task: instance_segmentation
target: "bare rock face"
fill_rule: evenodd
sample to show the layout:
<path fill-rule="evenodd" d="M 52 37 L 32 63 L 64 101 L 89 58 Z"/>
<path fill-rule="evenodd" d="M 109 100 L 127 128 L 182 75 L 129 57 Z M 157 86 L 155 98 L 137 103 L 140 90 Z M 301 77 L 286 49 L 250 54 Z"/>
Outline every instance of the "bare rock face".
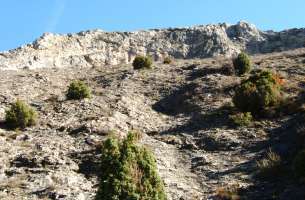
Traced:
<path fill-rule="evenodd" d="M 82 32 L 75 34 L 60 35 L 58 34 L 46 33 L 31 44 L 6 52 L 0 53 L 0 69 L 7 69 L 35 68 L 52 67 L 75 67 L 80 66 L 85 67 L 103 65 L 108 64 L 113 65 L 132 62 L 135 56 L 139 54 L 144 55 L 150 55 L 156 60 L 160 60 L 169 55 L 175 58 L 187 59 L 192 58 L 203 58 L 217 56 L 224 56 L 228 57 L 238 53 L 242 50 L 251 53 L 263 53 L 286 50 L 296 48 L 303 47 L 305 42 L 305 29 L 294 29 L 281 32 L 263 32 L 258 30 L 254 25 L 244 22 L 240 22 L 235 25 L 222 24 L 201 26 L 186 28 L 155 29 L 146 31 L 124 32 L 106 32 L 98 30 Z"/>

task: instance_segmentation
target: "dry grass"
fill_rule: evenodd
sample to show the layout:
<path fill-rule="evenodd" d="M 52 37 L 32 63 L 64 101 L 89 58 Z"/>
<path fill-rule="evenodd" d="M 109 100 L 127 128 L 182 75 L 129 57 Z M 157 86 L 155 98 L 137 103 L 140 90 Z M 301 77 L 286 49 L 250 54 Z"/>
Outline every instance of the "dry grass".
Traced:
<path fill-rule="evenodd" d="M 27 186 L 26 182 L 27 176 L 25 175 L 21 175 L 7 179 L 7 181 L 3 181 L 0 185 L 0 188 L 3 189 L 7 189 L 11 190 L 16 189 L 21 189 L 26 187 Z"/>
<path fill-rule="evenodd" d="M 273 152 L 270 148 L 266 155 L 266 157 L 261 160 L 257 161 L 258 173 L 259 176 L 265 178 L 270 178 L 278 176 L 281 172 L 281 157 L 277 154 Z"/>
<path fill-rule="evenodd" d="M 130 166 L 131 169 L 130 169 L 132 176 L 131 176 L 133 180 L 133 181 L 137 186 L 141 192 L 145 192 L 143 187 L 142 186 L 141 182 L 144 175 L 143 170 L 141 170 L 139 166 L 135 163 Z"/>
<path fill-rule="evenodd" d="M 241 199 L 238 193 L 239 189 L 239 186 L 237 185 L 233 185 L 231 186 L 219 188 L 216 191 L 216 196 L 218 200 L 239 200 Z"/>

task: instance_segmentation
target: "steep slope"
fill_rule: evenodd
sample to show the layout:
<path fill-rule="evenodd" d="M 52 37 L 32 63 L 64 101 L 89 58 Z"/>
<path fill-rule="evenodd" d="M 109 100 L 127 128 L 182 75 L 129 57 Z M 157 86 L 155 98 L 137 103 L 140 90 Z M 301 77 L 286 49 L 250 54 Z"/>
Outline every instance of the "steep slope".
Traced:
<path fill-rule="evenodd" d="M 298 126 L 290 121 L 295 119 L 295 115 L 257 121 L 253 126 L 237 128 L 230 126 L 227 111 L 222 107 L 231 101 L 232 88 L 240 81 L 239 77 L 226 74 L 221 68 L 231 63 L 230 59 L 211 59 L 177 60 L 171 65 L 156 64 L 152 70 L 134 71 L 131 65 L 106 66 L 63 68 L 47 68 L 31 70 L 23 69 L 15 72 L 3 71 L 0 75 L 0 119 L 4 120 L 4 111 L 18 98 L 25 100 L 38 111 L 40 120 L 36 126 L 22 130 L 7 130 L 2 122 L 0 129 L 0 199 L 52 199 L 85 200 L 93 199 L 98 186 L 99 145 L 111 132 L 121 137 L 131 130 L 137 130 L 144 133 L 143 143 L 155 153 L 157 159 L 159 172 L 165 183 L 169 200 L 198 200 L 215 199 L 215 192 L 222 187 L 237 187 L 242 190 L 245 200 L 272 199 L 275 193 L 280 200 L 293 199 L 302 200 L 304 188 L 286 177 L 270 182 L 257 180 L 253 175 L 256 171 L 256 160 L 260 159 L 270 147 L 274 147 L 285 156 L 292 151 L 295 145 L 291 139 L 291 132 Z M 253 61 L 257 67 L 266 68 L 279 71 L 287 80 L 284 90 L 291 96 L 295 96 L 304 89 L 304 49 L 287 52 L 255 56 Z M 85 80 L 93 90 L 93 98 L 81 101 L 69 101 L 64 98 L 68 84 L 75 79 Z M 283 141 L 277 138 L 287 135 Z"/>
<path fill-rule="evenodd" d="M 49 33 L 45 34 L 33 43 L 8 52 L 4 52 L 0 54 L 0 69 L 7 69 L 33 68 L 52 67 L 67 67 L 101 65 L 109 64 L 113 65 L 125 63 L 130 63 L 137 54 L 149 54 L 156 60 L 160 60 L 169 55 L 175 58 L 182 58 L 186 59 L 195 58 L 203 58 L 215 56 L 231 56 L 243 50 L 252 53 L 266 53 L 303 47 L 305 40 L 305 29 L 294 29 L 281 32 L 264 32 L 260 31 L 253 25 L 243 22 L 233 25 L 224 24 L 200 26 L 185 28 L 166 29 L 130 32 L 106 32 L 99 30 L 82 32 L 75 34 L 60 35 Z"/>

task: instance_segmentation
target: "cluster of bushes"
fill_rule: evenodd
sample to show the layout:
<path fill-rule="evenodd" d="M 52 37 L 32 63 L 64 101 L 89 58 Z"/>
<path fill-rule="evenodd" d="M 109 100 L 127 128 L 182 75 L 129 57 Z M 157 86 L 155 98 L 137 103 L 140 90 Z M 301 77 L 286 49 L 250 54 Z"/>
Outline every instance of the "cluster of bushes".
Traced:
<path fill-rule="evenodd" d="M 158 174 L 157 169 L 156 161 L 152 153 L 146 148 L 137 143 L 139 135 L 135 133 L 131 133 L 123 140 L 111 138 L 103 142 L 101 149 L 102 155 L 101 153 L 100 167 L 101 173 L 99 190 L 96 196 L 96 200 L 138 200 L 142 199 L 159 200 L 165 200 L 167 199 L 164 188 L 164 185 Z M 7 125 L 12 128 L 23 128 L 34 125 L 37 120 L 37 114 L 34 109 L 24 102 L 19 100 L 17 100 L 6 112 L 6 116 L 5 117 Z M 88 86 L 83 81 L 73 81 L 69 86 L 66 93 L 67 100 L 77 100 L 91 97 L 91 92 Z M 138 56 L 134 61 L 133 65 L 135 69 L 150 68 L 152 64 L 151 58 Z"/>
<path fill-rule="evenodd" d="M 32 108 L 23 101 L 18 100 L 11 105 L 10 109 L 6 111 L 5 121 L 8 127 L 13 128 L 23 128 L 34 125 L 37 120 L 37 114 L 33 108 Z M 67 99 L 72 100 L 78 100 L 91 97 L 91 93 L 90 89 L 84 82 L 79 80 L 74 80 L 69 86 L 66 95 Z M 133 60 L 133 65 L 134 69 L 140 69 L 151 68 L 152 64 L 152 58 L 148 56 L 138 56 Z M 164 63 L 171 63 L 171 59 L 169 57 L 164 60 Z"/>
<path fill-rule="evenodd" d="M 283 101 L 283 93 L 281 88 L 284 83 L 283 79 L 277 74 L 267 70 L 256 70 L 251 73 L 250 76 L 241 81 L 240 85 L 236 87 L 234 96 L 233 97 L 233 101 L 235 108 L 240 112 L 229 117 L 234 125 L 243 126 L 248 126 L 254 118 L 252 116 L 258 117 L 263 116 L 267 113 L 271 113 L 285 109 L 287 103 Z M 283 173 L 283 163 L 280 156 L 270 150 L 266 155 L 266 157 L 257 162 L 257 164 L 259 171 L 258 175 L 265 178 L 273 178 L 277 177 Z M 241 76 L 251 72 L 251 62 L 248 55 L 244 53 L 240 53 L 233 61 L 234 70 L 237 75 Z M 305 181 L 305 150 L 300 150 L 293 160 L 291 168 L 293 172 L 297 177 L 299 179 Z M 288 107 L 296 103 L 294 102 L 289 102 Z"/>
<path fill-rule="evenodd" d="M 5 119 L 6 125 L 10 128 L 14 129 L 19 128 L 24 128 L 32 126 L 36 124 L 38 115 L 36 111 L 27 104 L 21 100 L 17 100 L 16 102 L 12 104 L 10 108 L 6 111 L 5 115 Z M 67 91 L 66 96 L 69 99 L 77 99 L 90 98 L 91 94 L 89 87 L 83 82 L 81 81 L 73 81 L 69 86 Z"/>
<path fill-rule="evenodd" d="M 153 61 L 151 57 L 149 56 L 136 56 L 133 62 L 133 64 L 132 64 L 135 70 L 144 69 L 151 69 L 152 67 Z M 167 56 L 169 57 L 165 57 L 163 61 L 164 64 L 171 64 L 173 62 L 171 57 Z"/>
<path fill-rule="evenodd" d="M 235 92 L 232 99 L 235 109 L 237 110 L 237 114 L 233 114 L 228 117 L 234 125 L 241 126 L 246 126 L 250 125 L 254 118 L 261 117 L 270 116 L 280 110 L 279 107 L 283 105 L 283 93 L 281 89 L 281 83 L 275 74 L 270 71 L 264 70 L 258 70 L 254 72 L 249 77 L 241 81 L 241 83 L 235 88 Z"/>
<path fill-rule="evenodd" d="M 119 141 L 118 139 L 110 138 L 103 142 L 100 168 L 101 173 L 99 189 L 95 200 L 138 200 L 142 199 L 159 200 L 166 200 L 163 182 L 161 180 L 157 172 L 156 162 L 154 157 L 150 151 L 137 143 L 137 139 L 136 134 L 130 132 L 125 140 Z"/>
<path fill-rule="evenodd" d="M 283 79 L 276 73 L 266 70 L 261 69 L 253 70 L 251 66 L 251 61 L 248 55 L 244 53 L 242 53 L 232 60 L 235 74 L 239 76 L 243 76 L 240 84 L 236 86 L 232 100 L 237 114 L 233 114 L 228 117 L 234 125 L 239 126 L 249 126 L 254 118 L 261 117 L 274 116 L 284 112 L 285 100 L 282 96 L 285 96 L 282 90 L 282 86 L 284 83 Z"/>

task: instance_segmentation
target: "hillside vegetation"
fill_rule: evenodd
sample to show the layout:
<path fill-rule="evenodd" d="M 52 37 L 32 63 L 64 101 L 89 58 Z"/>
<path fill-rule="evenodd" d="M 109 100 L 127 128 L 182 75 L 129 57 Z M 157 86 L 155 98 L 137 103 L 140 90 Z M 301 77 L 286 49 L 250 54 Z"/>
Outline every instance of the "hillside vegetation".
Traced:
<path fill-rule="evenodd" d="M 273 199 L 286 200 L 290 199 L 303 200 L 305 196 L 304 173 L 305 160 L 304 103 L 305 49 L 303 48 L 276 53 L 222 57 L 186 59 L 170 57 L 170 61 L 158 60 L 153 62 L 154 58 L 141 56 L 133 63 L 113 65 L 96 65 L 92 62 L 92 66 L 52 67 L 32 69 L 25 68 L 14 71 L 0 71 L 0 156 L 1 160 L 0 173 L 0 199 L 13 200 L 19 199 L 116 200 L 126 199 L 135 200 L 204 200 L 208 199 L 221 200 L 268 200 Z"/>

